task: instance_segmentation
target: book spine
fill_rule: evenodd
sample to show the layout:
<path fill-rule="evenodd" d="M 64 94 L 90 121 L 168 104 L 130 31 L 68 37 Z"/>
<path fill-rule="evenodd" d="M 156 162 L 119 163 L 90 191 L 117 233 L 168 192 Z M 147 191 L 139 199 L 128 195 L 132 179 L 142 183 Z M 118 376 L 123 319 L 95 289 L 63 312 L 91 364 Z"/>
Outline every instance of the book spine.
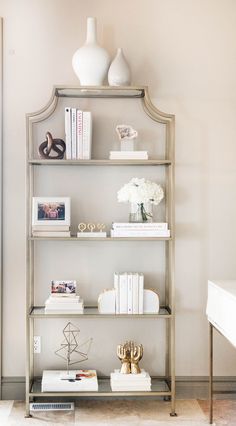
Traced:
<path fill-rule="evenodd" d="M 115 310 L 116 314 L 119 314 L 120 312 L 119 293 L 119 274 L 115 272 L 114 275 L 114 280 L 115 296 Z"/>
<path fill-rule="evenodd" d="M 133 297 L 132 290 L 133 292 L 132 287 L 132 273 L 128 273 L 127 280 L 128 278 L 128 303 L 127 301 L 128 305 L 128 314 L 132 314 L 133 312 Z"/>
<path fill-rule="evenodd" d="M 134 274 L 133 275 L 133 314 L 138 314 L 139 312 L 139 275 L 140 274 L 136 273 Z"/>
<path fill-rule="evenodd" d="M 83 159 L 91 159 L 91 151 L 92 133 L 92 121 L 91 112 L 87 111 L 84 111 L 83 114 Z"/>
<path fill-rule="evenodd" d="M 77 158 L 79 159 L 83 159 L 83 111 L 79 110 L 77 110 Z"/>
<path fill-rule="evenodd" d="M 66 159 L 71 159 L 72 157 L 72 150 L 71 131 L 71 108 L 67 107 L 65 109 L 65 134 L 66 152 Z"/>
<path fill-rule="evenodd" d="M 138 302 L 139 310 L 139 314 L 143 314 L 143 301 L 144 285 L 144 276 L 143 274 L 139 274 L 139 304 Z"/>
<path fill-rule="evenodd" d="M 120 303 L 120 314 L 127 314 L 128 310 L 128 294 L 127 277 L 127 273 L 124 273 L 119 275 L 119 291 L 120 295 L 119 299 Z"/>
<path fill-rule="evenodd" d="M 77 143 L 76 138 L 77 140 L 76 130 L 77 116 L 76 112 L 76 108 L 72 108 L 71 111 L 71 128 L 72 136 L 71 134 L 72 146 L 72 159 L 76 159 L 77 157 Z"/>

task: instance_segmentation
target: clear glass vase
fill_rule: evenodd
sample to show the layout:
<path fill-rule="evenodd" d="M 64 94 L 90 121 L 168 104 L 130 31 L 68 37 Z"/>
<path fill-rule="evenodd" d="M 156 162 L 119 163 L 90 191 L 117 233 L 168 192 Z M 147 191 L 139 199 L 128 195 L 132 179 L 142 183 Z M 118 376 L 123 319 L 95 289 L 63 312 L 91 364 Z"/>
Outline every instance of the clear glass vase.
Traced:
<path fill-rule="evenodd" d="M 152 222 L 153 215 L 152 212 L 152 204 L 150 203 L 131 203 L 130 213 L 129 218 L 129 222 L 143 223 Z"/>

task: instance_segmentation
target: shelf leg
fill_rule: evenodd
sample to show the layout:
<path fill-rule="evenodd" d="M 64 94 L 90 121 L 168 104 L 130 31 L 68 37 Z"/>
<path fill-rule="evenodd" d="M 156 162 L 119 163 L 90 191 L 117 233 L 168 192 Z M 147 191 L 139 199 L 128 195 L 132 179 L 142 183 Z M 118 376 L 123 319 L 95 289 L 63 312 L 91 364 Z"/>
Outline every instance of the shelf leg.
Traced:
<path fill-rule="evenodd" d="M 213 424 L 213 327 L 211 323 L 209 323 L 209 423 L 212 424 Z"/>
<path fill-rule="evenodd" d="M 29 398 L 26 398 L 25 413 L 25 418 L 31 418 L 32 416 L 30 413 L 30 405 Z"/>

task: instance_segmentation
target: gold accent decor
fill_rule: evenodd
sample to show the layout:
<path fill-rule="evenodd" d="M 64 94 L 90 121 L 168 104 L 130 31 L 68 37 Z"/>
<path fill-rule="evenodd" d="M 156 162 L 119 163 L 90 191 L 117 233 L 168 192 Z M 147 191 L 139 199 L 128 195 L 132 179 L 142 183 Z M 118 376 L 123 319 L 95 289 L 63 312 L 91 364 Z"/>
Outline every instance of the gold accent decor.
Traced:
<path fill-rule="evenodd" d="M 125 374 L 137 374 L 141 373 L 141 371 L 139 365 L 139 361 L 142 359 L 143 355 L 143 348 L 142 344 L 137 344 L 133 341 L 125 342 L 125 344 L 122 344 L 118 345 L 117 350 L 117 355 L 119 359 L 120 359 L 122 364 L 121 368 L 120 373 Z"/>

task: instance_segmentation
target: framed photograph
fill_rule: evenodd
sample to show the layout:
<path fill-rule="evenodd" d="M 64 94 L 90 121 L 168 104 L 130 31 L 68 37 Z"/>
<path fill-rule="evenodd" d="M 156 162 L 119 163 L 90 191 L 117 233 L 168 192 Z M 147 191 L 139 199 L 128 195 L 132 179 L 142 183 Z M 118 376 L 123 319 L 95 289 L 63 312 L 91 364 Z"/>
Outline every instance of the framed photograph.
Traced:
<path fill-rule="evenodd" d="M 54 225 L 65 225 L 70 226 L 70 197 L 33 197 L 32 206 L 32 226 L 43 225 L 49 226 Z"/>
<path fill-rule="evenodd" d="M 56 295 L 64 295 L 75 294 L 76 292 L 76 281 L 74 280 L 53 280 L 51 283 L 51 294 Z"/>

